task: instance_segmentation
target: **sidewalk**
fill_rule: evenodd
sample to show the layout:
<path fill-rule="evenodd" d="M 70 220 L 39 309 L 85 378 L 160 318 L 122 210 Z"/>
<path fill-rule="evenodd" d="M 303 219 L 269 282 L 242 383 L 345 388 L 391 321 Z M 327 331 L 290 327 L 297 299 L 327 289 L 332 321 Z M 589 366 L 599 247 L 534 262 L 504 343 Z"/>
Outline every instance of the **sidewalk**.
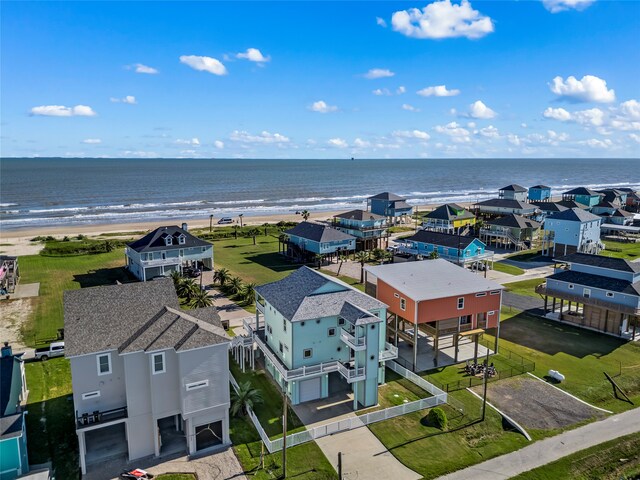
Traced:
<path fill-rule="evenodd" d="M 637 408 L 557 435 L 553 437 L 538 441 L 526 447 L 514 452 L 500 456 L 484 462 L 441 477 L 440 480 L 488 480 L 507 479 L 540 466 L 548 464 L 573 453 L 610 440 L 640 431 L 640 414 Z"/>

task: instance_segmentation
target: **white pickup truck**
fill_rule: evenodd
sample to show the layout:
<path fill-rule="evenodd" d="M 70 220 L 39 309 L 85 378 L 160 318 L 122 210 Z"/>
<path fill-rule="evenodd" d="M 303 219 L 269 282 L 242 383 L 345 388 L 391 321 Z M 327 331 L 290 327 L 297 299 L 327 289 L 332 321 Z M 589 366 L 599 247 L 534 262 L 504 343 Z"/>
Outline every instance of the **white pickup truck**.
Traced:
<path fill-rule="evenodd" d="M 64 342 L 52 342 L 49 346 L 35 349 L 35 358 L 44 361 L 52 357 L 64 356 Z"/>

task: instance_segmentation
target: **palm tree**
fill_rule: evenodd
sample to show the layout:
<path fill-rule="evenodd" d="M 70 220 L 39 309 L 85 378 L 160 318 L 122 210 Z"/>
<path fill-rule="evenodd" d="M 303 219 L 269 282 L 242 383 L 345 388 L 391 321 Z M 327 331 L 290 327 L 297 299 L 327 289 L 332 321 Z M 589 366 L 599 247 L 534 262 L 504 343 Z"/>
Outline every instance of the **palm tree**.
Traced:
<path fill-rule="evenodd" d="M 203 290 L 200 290 L 193 293 L 191 303 L 192 308 L 204 308 L 209 307 L 213 305 L 213 299 L 209 296 L 207 291 Z"/>
<path fill-rule="evenodd" d="M 282 244 L 282 251 L 284 252 L 286 247 L 285 247 L 287 242 L 289 241 L 289 237 L 287 234 L 283 233 L 281 233 L 278 238 L 279 239 L 279 243 Z"/>
<path fill-rule="evenodd" d="M 196 284 L 194 279 L 189 278 L 185 278 L 179 283 L 176 289 L 178 296 L 187 299 L 189 302 L 193 296 L 199 288 Z"/>
<path fill-rule="evenodd" d="M 433 259 L 437 259 L 439 258 L 439 254 L 437 250 L 434 250 L 428 255 L 428 259 L 432 260 Z"/>
<path fill-rule="evenodd" d="M 268 231 L 269 223 L 265 223 L 262 225 L 264 229 L 264 235 L 265 237 L 268 236 Z"/>
<path fill-rule="evenodd" d="M 229 270 L 225 268 L 221 268 L 216 271 L 213 278 L 214 282 L 218 282 L 221 287 L 225 285 L 228 280 L 229 280 L 230 276 Z"/>
<path fill-rule="evenodd" d="M 240 277 L 231 277 L 229 281 L 229 287 L 232 294 L 237 294 L 241 291 L 243 287 L 243 283 Z"/>
<path fill-rule="evenodd" d="M 242 301 L 247 305 L 255 303 L 255 289 L 257 285 L 254 281 L 253 283 L 245 284 L 241 292 Z"/>
<path fill-rule="evenodd" d="M 324 255 L 320 254 L 315 254 L 314 257 L 314 262 L 315 262 L 318 269 L 320 269 L 321 266 L 324 259 Z"/>
<path fill-rule="evenodd" d="M 364 283 L 364 266 L 367 261 L 369 258 L 369 256 L 367 252 L 361 251 L 362 252 L 358 252 L 355 256 L 355 260 L 360 263 L 361 267 L 361 272 L 360 283 Z"/>
<path fill-rule="evenodd" d="M 176 270 L 171 272 L 170 277 L 173 281 L 174 285 L 177 291 L 179 283 L 184 279 L 179 271 Z"/>
<path fill-rule="evenodd" d="M 252 236 L 253 240 L 253 244 L 255 247 L 256 243 L 256 237 L 260 234 L 260 230 L 256 228 L 252 228 L 249 232 L 249 235 Z"/>
<path fill-rule="evenodd" d="M 108 253 L 113 251 L 114 249 L 113 241 L 112 243 L 110 240 L 106 240 L 104 243 L 105 252 L 107 252 Z"/>
<path fill-rule="evenodd" d="M 237 391 L 233 390 L 231 394 L 231 404 L 230 413 L 235 416 L 245 415 L 249 408 L 254 409 L 254 407 L 263 403 L 262 392 L 259 390 L 252 387 L 251 383 L 249 381 L 239 384 Z"/>
<path fill-rule="evenodd" d="M 310 216 L 310 212 L 309 211 L 305 209 L 300 214 L 304 220 L 305 221 L 307 221 Z"/>

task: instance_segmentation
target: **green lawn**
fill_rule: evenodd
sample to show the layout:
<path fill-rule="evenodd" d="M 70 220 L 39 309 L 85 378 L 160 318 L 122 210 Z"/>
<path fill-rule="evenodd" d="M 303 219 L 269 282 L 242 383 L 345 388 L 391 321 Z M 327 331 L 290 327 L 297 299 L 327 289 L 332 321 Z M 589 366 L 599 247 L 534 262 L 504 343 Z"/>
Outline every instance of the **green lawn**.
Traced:
<path fill-rule="evenodd" d="M 514 253 L 507 256 L 510 260 L 526 262 L 529 261 L 536 261 L 541 260 L 540 256 L 542 251 L 538 249 L 532 249 L 530 250 L 525 250 Z"/>
<path fill-rule="evenodd" d="M 640 344 L 636 342 L 625 342 L 614 337 L 574 327 L 513 310 L 510 315 L 503 312 L 500 330 L 500 345 L 534 362 L 536 366 L 534 374 L 540 377 L 545 377 L 550 369 L 559 370 L 567 378 L 559 387 L 594 405 L 616 412 L 627 410 L 634 407 L 627 402 L 614 397 L 611 385 L 605 377 L 604 372 L 610 374 L 621 387 L 625 390 L 636 406 L 640 405 Z M 485 333 L 485 339 L 493 343 L 494 337 Z"/>
<path fill-rule="evenodd" d="M 28 362 L 25 366 L 29 393 L 27 407 L 28 413 L 26 417 L 29 459 L 29 463 L 36 464 L 52 461 L 55 472 L 57 478 L 71 479 L 79 478 L 79 471 L 77 438 L 75 433 L 73 403 L 70 399 L 72 390 L 71 381 L 70 362 L 64 358 L 54 358 L 44 362 Z"/>
<path fill-rule="evenodd" d="M 337 275 L 333 272 L 325 269 L 320 269 L 321 272 L 329 276 L 336 277 L 340 280 L 357 289 L 364 292 L 364 285 L 358 282 L 359 280 L 347 276 L 341 275 Z"/>
<path fill-rule="evenodd" d="M 430 393 L 424 390 L 413 383 L 387 368 L 385 371 L 385 384 L 379 386 L 378 391 L 378 405 L 374 407 L 357 411 L 357 414 L 362 415 L 374 411 L 400 405 L 421 399 L 431 397 Z"/>
<path fill-rule="evenodd" d="M 40 342 L 56 338 L 57 329 L 64 327 L 62 297 L 63 291 L 84 287 L 109 284 L 113 284 L 116 280 L 123 281 L 129 281 L 130 277 L 124 269 L 124 255 L 122 251 L 114 251 L 109 253 L 63 257 L 49 257 L 38 255 L 20 256 L 21 282 L 26 283 L 40 282 L 40 297 L 31 300 L 34 305 L 34 315 L 23 327 L 22 331 L 25 344 L 33 346 Z"/>
<path fill-rule="evenodd" d="M 493 270 L 513 275 L 522 275 L 524 272 L 524 270 L 520 268 L 506 263 L 500 262 L 493 262 Z"/>
<path fill-rule="evenodd" d="M 505 283 L 504 286 L 507 291 L 510 292 L 521 295 L 535 297 L 541 297 L 535 291 L 535 287 L 545 282 L 543 277 L 538 279 L 533 279 L 516 282 Z"/>
<path fill-rule="evenodd" d="M 561 479 L 584 480 L 612 480 L 640 478 L 640 433 L 635 433 L 585 449 L 546 465 L 516 476 L 513 480 L 554 480 Z"/>
<path fill-rule="evenodd" d="M 627 243 L 611 241 L 604 241 L 606 248 L 600 254 L 605 256 L 621 258 L 632 260 L 636 259 L 640 257 L 640 243 Z M 621 250 L 621 252 L 609 250 L 613 248 L 613 249 L 617 250 Z"/>

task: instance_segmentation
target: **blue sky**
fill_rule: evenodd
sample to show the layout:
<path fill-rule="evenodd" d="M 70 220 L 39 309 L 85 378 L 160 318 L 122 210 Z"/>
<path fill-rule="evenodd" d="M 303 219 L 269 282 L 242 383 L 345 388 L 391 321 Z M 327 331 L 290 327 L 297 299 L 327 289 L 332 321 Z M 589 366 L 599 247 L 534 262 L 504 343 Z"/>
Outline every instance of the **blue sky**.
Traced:
<path fill-rule="evenodd" d="M 178 2 L 2 2 L 1 82 L 2 156 L 339 158 L 344 157 L 640 157 L 640 1 L 573 0 L 441 2 Z"/>

